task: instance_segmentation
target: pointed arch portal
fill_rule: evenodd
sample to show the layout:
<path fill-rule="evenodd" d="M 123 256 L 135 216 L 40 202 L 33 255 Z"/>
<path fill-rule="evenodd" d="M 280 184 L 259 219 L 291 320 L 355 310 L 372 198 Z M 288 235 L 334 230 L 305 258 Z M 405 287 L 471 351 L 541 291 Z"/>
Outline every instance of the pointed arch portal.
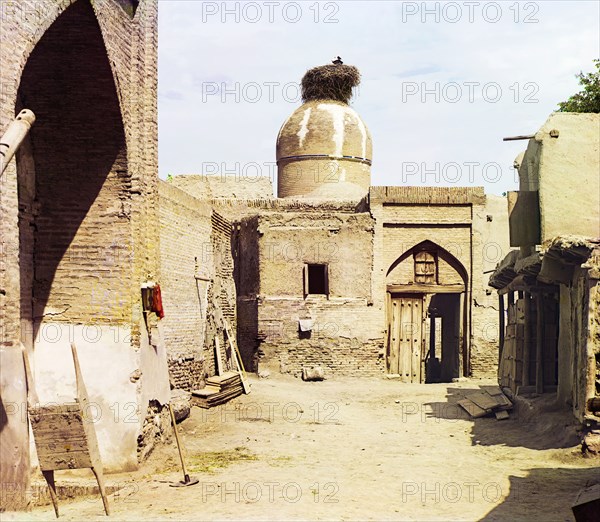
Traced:
<path fill-rule="evenodd" d="M 129 180 L 124 130 L 115 83 L 100 28 L 90 2 L 79 0 L 65 10 L 46 31 L 30 55 L 22 74 L 17 96 L 17 112 L 24 106 L 34 111 L 38 120 L 17 156 L 19 204 L 21 315 L 24 342 L 30 350 L 44 320 L 84 323 L 101 319 L 102 303 L 113 304 L 107 297 L 118 292 L 125 298 L 125 285 L 115 276 L 127 269 L 130 228 L 127 195 Z"/>
<path fill-rule="evenodd" d="M 464 266 L 453 254 L 434 242 L 425 240 L 404 251 L 389 267 L 386 274 L 386 324 L 387 328 L 386 361 L 388 374 L 398 374 L 403 382 L 449 382 L 465 373 L 464 368 L 468 366 L 468 351 L 467 334 L 469 325 L 468 304 L 468 273 Z"/>

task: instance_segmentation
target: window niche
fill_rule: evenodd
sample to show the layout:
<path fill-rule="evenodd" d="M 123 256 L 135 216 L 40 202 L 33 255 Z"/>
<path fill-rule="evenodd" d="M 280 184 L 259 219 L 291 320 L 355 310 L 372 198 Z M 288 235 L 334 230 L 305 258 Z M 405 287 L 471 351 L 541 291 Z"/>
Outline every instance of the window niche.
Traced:
<path fill-rule="evenodd" d="M 303 271 L 304 273 L 304 295 L 305 299 L 309 295 L 324 295 L 329 297 L 329 289 L 328 268 L 328 264 L 305 264 Z"/>
<path fill-rule="evenodd" d="M 437 256 L 429 251 L 414 252 L 414 279 L 415 283 L 430 284 L 438 284 Z"/>

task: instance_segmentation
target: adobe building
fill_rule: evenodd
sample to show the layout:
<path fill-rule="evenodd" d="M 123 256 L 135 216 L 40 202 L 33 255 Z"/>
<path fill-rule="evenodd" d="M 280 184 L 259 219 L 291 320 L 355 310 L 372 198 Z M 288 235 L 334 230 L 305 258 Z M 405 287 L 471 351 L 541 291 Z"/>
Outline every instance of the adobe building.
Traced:
<path fill-rule="evenodd" d="M 487 275 L 508 250 L 506 199 L 487 195 L 478 187 L 371 187 L 372 141 L 367 126 L 342 96 L 324 97 L 320 91 L 315 97 L 305 96 L 306 102 L 285 121 L 277 137 L 278 195 L 276 199 L 266 181 L 246 180 L 228 176 L 175 176 L 169 183 L 208 203 L 234 223 L 232 249 L 237 297 L 238 340 L 247 369 L 269 369 L 299 376 L 304 368 L 320 366 L 327 376 L 391 374 L 404 382 L 447 382 L 463 376 L 486 377 L 496 375 L 498 306 L 487 285 Z M 307 76 L 324 69 L 333 74 L 347 66 L 331 65 L 309 71 Z"/>
<path fill-rule="evenodd" d="M 509 193 L 510 246 L 519 248 L 510 252 L 491 276 L 490 285 L 499 291 L 501 349 L 498 381 L 520 395 L 532 393 L 553 393 L 561 403 L 569 405 L 578 421 L 597 428 L 600 418 L 600 243 L 600 114 L 553 113 L 539 130 L 529 141 L 527 150 L 517 158 L 520 182 L 519 191 Z"/>

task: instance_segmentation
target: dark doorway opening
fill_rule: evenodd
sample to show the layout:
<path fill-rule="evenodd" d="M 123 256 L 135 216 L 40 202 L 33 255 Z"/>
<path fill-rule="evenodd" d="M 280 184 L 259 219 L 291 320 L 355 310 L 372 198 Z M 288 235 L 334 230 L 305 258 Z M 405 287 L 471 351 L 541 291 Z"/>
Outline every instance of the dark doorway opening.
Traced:
<path fill-rule="evenodd" d="M 432 296 L 427 312 L 429 335 L 429 349 L 426 359 L 426 383 L 441 382 L 450 382 L 460 376 L 460 360 L 461 332 L 460 323 L 461 319 L 460 306 L 461 294 L 436 294 Z"/>

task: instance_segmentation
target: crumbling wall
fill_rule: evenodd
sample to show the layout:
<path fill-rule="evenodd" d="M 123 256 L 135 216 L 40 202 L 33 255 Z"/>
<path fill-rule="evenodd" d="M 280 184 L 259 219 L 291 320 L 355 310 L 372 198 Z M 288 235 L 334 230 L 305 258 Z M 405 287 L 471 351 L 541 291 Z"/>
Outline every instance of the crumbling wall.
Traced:
<path fill-rule="evenodd" d="M 499 325 L 498 294 L 488 286 L 489 275 L 510 250 L 509 241 L 507 201 L 505 197 L 490 195 L 485 195 L 485 203 L 473 205 L 473 224 L 472 255 L 473 259 L 472 314 L 471 369 L 473 377 L 484 378 L 495 378 L 497 372 L 499 348 Z"/>
<path fill-rule="evenodd" d="M 205 202 L 192 197 L 167 183 L 161 182 L 159 186 L 160 206 L 160 278 L 165 316 L 161 322 L 163 336 L 168 355 L 169 374 L 172 386 L 190 391 L 200 387 L 204 378 L 215 374 L 214 351 L 214 335 L 223 335 L 223 324 L 220 313 L 228 320 L 230 327 L 235 333 L 235 287 L 233 279 L 233 262 L 231 256 L 231 225 Z"/>
<path fill-rule="evenodd" d="M 169 183 L 178 188 L 199 199 L 219 199 L 224 198 L 228 199 L 233 198 L 243 200 L 264 199 L 273 198 L 273 189 L 271 179 L 265 176 L 253 176 L 249 173 L 239 172 L 235 174 L 211 174 L 189 175 L 180 175 L 170 178 Z"/>
<path fill-rule="evenodd" d="M 372 305 L 371 286 L 372 268 L 373 219 L 366 213 L 357 214 L 338 211 L 307 210 L 303 212 L 283 212 L 263 213 L 258 217 L 257 235 L 259 246 L 260 287 L 257 300 L 258 316 L 258 337 L 261 341 L 260 350 L 264 354 L 259 367 L 269 367 L 278 371 L 299 374 L 303 366 L 322 365 L 328 375 L 341 374 L 371 374 L 380 372 L 382 367 L 383 334 L 377 311 Z M 304 268 L 307 263 L 328 265 L 329 295 L 305 295 Z M 311 321 L 310 331 L 300 332 L 300 319 Z"/>
<path fill-rule="evenodd" d="M 572 345 L 572 359 L 570 365 L 559 368 L 559 380 L 561 372 L 571 372 L 572 392 L 570 399 L 574 415 L 582 422 L 588 414 L 587 407 L 588 400 L 595 397 L 600 397 L 600 388 L 597 383 L 600 373 L 600 290 L 598 280 L 598 268 L 593 269 L 587 268 L 575 268 L 573 282 L 570 286 L 570 299 L 563 302 L 570 305 L 570 309 L 565 309 L 561 307 L 560 312 L 570 318 L 570 339 L 566 340 Z M 564 346 L 559 346 L 560 351 Z"/>

